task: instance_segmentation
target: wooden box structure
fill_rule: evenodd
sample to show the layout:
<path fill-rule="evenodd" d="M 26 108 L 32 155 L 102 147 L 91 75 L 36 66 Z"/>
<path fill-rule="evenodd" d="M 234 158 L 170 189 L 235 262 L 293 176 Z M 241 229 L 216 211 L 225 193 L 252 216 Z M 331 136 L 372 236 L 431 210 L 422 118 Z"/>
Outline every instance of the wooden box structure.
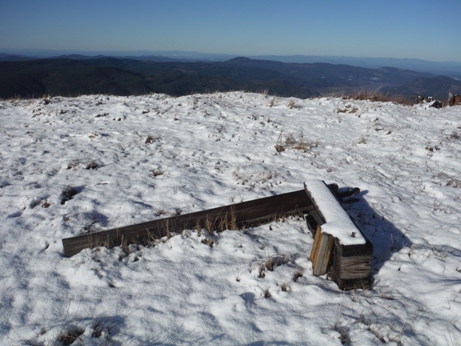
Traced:
<path fill-rule="evenodd" d="M 346 290 L 358 288 L 370 289 L 372 285 L 370 268 L 373 251 L 373 246 L 363 233 L 355 224 L 339 202 L 337 186 L 333 185 L 326 186 L 323 181 L 310 181 L 305 184 L 306 192 L 309 196 L 314 206 L 308 213 L 306 220 L 309 228 L 314 237 L 314 242 L 310 257 L 313 265 L 313 274 L 317 276 L 329 273 L 330 277 L 337 283 L 340 289 Z M 327 228 L 328 223 L 334 223 L 334 227 Z M 356 193 L 359 189 L 354 189 L 351 193 Z M 319 183 L 325 185 L 323 189 Z M 335 212 L 341 215 L 334 215 Z"/>
<path fill-rule="evenodd" d="M 227 229 L 241 229 L 271 222 L 280 218 L 292 215 L 298 215 L 305 216 L 308 226 L 314 237 L 314 242 L 310 258 L 313 264 L 314 275 L 322 275 L 328 272 L 340 289 L 371 288 L 370 269 L 371 258 L 373 251 L 373 246 L 353 222 L 338 200 L 341 196 L 336 184 L 326 185 L 322 180 L 310 180 L 305 185 L 305 189 L 255 200 L 215 208 L 197 212 L 160 219 L 98 232 L 83 234 L 62 240 L 64 251 L 64 256 L 70 257 L 84 249 L 100 246 L 112 247 L 124 244 L 147 244 L 151 241 L 169 235 L 173 232 L 181 232 L 186 229 L 201 228 L 221 231 Z M 349 236 L 356 239 L 345 239 L 344 232 L 349 232 Z M 336 222 L 336 227 L 329 227 Z"/>

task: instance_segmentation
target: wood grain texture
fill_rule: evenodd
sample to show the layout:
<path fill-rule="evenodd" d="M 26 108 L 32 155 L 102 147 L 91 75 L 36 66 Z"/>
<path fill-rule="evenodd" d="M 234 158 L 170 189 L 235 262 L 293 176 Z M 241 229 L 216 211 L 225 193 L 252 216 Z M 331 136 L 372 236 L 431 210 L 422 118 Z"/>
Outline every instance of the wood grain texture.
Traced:
<path fill-rule="evenodd" d="M 315 234 L 314 242 L 310 257 L 312 263 L 313 271 L 313 275 L 317 276 L 326 274 L 330 261 L 332 251 L 335 239 L 330 235 L 322 232 L 319 226 Z"/>

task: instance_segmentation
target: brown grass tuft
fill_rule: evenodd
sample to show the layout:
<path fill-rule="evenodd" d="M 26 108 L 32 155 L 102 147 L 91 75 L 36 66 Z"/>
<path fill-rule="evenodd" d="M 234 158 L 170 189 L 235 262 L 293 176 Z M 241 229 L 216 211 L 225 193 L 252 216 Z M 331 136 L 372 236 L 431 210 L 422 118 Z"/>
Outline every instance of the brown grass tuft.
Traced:
<path fill-rule="evenodd" d="M 210 238 L 206 238 L 201 241 L 202 243 L 210 246 L 210 248 L 212 248 L 214 244 L 214 241 Z"/>
<path fill-rule="evenodd" d="M 293 277 L 293 281 L 296 282 L 297 282 L 298 279 L 303 276 L 302 272 L 299 270 L 298 270 L 294 273 Z"/>
<path fill-rule="evenodd" d="M 363 90 L 355 94 L 349 94 L 342 97 L 343 99 L 362 100 L 367 100 L 375 102 L 392 102 L 400 104 L 409 106 L 415 103 L 410 97 L 402 95 L 394 95 L 384 94 L 378 91 Z M 358 109 L 353 109 L 348 113 L 355 113 Z M 344 110 L 339 112 L 345 112 Z"/>
<path fill-rule="evenodd" d="M 62 345 L 67 346 L 73 344 L 85 331 L 84 329 L 77 327 L 72 327 L 60 333 L 57 339 L 57 341 L 61 343 Z"/>
<path fill-rule="evenodd" d="M 271 297 L 271 293 L 270 293 L 268 288 L 265 292 L 264 296 L 266 299 Z"/>

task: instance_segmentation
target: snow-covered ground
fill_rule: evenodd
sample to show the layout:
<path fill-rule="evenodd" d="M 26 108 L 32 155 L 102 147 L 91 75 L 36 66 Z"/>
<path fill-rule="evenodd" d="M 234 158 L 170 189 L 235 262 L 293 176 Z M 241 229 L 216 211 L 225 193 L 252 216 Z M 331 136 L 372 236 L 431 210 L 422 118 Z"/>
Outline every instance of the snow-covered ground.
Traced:
<path fill-rule="evenodd" d="M 0 345 L 51 345 L 72 342 L 64 334 L 81 333 L 73 345 L 236 344 L 376 345 L 382 342 L 397 345 L 461 345 L 461 107 L 436 109 L 421 105 L 411 107 L 394 104 L 326 98 L 304 100 L 280 98 L 240 92 L 186 96 L 175 98 L 159 94 L 139 97 L 86 96 L 45 100 L 0 100 Z M 62 238 L 263 197 L 301 189 L 307 179 L 320 179 L 346 187 L 360 187 L 359 201 L 344 205 L 375 246 L 373 262 L 374 289 L 342 292 L 325 277 L 314 277 L 308 259 L 313 241 L 304 220 L 294 218 L 242 231 L 213 232 L 188 230 L 149 247 L 107 248 L 86 249 L 72 258 L 63 257 Z M 77 193 L 72 199 L 64 198 L 63 191 L 71 186 Z M 267 260 L 277 263 L 272 272 L 266 268 Z M 211 237 L 213 246 L 201 242 Z"/>

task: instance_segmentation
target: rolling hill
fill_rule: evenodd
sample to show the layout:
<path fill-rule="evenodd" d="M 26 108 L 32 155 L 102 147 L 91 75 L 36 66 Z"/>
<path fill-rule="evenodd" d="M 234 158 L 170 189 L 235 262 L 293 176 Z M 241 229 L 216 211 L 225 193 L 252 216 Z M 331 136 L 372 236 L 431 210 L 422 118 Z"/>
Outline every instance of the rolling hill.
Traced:
<path fill-rule="evenodd" d="M 458 92 L 461 82 L 447 77 L 436 77 L 428 73 L 417 72 L 390 67 L 384 67 L 376 69 L 325 63 L 289 63 L 266 60 L 258 60 L 241 57 L 222 62 L 159 61 L 104 57 L 88 57 L 76 55 L 46 59 L 0 62 L 0 98 L 55 96 L 73 96 L 85 94 L 109 94 L 123 96 L 153 93 L 163 93 L 173 96 L 180 96 L 195 93 L 242 90 L 253 92 L 264 92 L 272 95 L 304 98 L 332 94 L 337 95 L 355 93 L 362 90 L 379 91 L 387 94 L 411 97 L 420 93 L 427 95 L 446 96 L 449 91 Z"/>

